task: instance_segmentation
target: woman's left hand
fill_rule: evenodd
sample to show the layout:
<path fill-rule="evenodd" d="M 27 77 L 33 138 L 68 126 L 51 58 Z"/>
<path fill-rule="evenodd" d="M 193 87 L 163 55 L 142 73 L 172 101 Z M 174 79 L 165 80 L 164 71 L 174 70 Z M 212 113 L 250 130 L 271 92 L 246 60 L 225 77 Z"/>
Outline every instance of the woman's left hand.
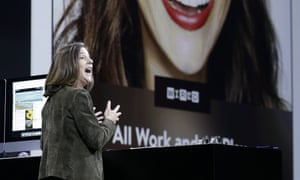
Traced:
<path fill-rule="evenodd" d="M 102 111 L 99 111 L 95 112 L 96 108 L 94 106 L 93 110 L 94 108 L 94 113 L 99 123 L 101 123 L 104 118 Z"/>

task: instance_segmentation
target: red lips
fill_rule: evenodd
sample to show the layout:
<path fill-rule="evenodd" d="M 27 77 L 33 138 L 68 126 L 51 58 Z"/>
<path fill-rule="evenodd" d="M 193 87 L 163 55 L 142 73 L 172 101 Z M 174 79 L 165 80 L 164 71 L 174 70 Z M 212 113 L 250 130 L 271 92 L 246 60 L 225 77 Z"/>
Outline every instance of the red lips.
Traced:
<path fill-rule="evenodd" d="M 196 30 L 202 27 L 205 23 L 212 9 L 214 0 L 210 0 L 210 1 L 206 7 L 200 12 L 199 12 L 198 8 L 194 7 L 188 7 L 181 4 L 175 1 L 171 2 L 168 1 L 170 0 L 162 0 L 163 3 L 169 15 L 174 22 L 184 29 L 189 30 Z M 173 5 L 170 4 L 173 3 Z"/>

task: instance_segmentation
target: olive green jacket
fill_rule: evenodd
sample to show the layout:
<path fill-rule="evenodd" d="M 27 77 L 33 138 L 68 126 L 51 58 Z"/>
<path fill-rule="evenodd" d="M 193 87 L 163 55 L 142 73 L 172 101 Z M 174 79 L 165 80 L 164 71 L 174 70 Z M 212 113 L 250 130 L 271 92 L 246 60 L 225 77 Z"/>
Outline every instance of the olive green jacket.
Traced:
<path fill-rule="evenodd" d="M 100 125 L 94 114 L 92 99 L 88 91 L 82 89 L 78 89 L 67 86 L 61 89 L 53 95 L 49 97 L 42 111 L 42 129 L 41 144 L 42 154 L 39 171 L 39 179 L 50 176 L 54 176 L 69 180 L 103 180 L 103 172 L 102 149 L 105 144 L 109 141 L 115 132 L 116 126 L 111 120 L 104 120 Z"/>

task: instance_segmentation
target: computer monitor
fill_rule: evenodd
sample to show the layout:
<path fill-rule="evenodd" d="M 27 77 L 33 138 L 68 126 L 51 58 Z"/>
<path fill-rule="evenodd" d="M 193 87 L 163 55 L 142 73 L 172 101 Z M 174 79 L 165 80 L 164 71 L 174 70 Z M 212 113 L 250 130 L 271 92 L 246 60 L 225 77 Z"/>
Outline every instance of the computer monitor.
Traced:
<path fill-rule="evenodd" d="M 38 75 L 36 76 L 31 76 L 20 78 L 11 79 L 7 79 L 7 89 L 6 93 L 7 97 L 5 132 L 5 143 L 12 142 L 24 141 L 29 140 L 39 140 L 41 135 L 41 123 L 42 125 L 41 111 L 46 99 L 43 95 L 44 94 L 44 90 L 46 75 Z"/>

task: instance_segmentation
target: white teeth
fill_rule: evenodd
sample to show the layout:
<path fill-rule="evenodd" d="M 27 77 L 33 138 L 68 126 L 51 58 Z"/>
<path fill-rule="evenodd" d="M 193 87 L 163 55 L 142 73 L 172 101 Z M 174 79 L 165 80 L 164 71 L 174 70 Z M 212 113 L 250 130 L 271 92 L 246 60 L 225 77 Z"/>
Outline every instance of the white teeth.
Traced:
<path fill-rule="evenodd" d="M 201 6 L 205 5 L 209 3 L 209 0 L 175 0 L 178 2 L 186 6 L 195 7 L 195 8 Z"/>

